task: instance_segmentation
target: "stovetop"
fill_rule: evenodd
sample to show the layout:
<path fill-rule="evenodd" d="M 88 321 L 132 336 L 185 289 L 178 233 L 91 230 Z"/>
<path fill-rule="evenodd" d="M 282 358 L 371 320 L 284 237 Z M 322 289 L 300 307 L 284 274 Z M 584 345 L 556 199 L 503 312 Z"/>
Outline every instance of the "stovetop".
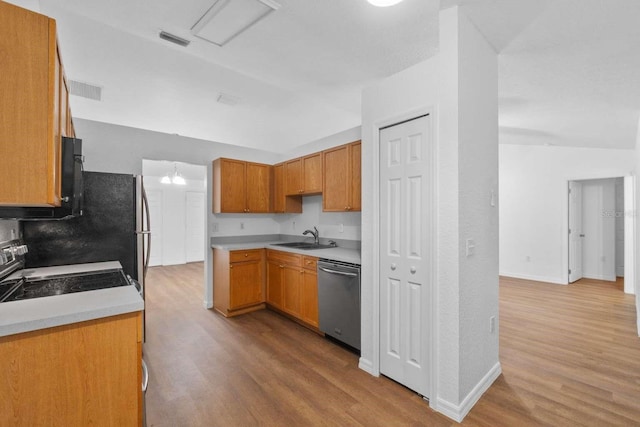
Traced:
<path fill-rule="evenodd" d="M 121 269 L 115 270 L 107 270 L 87 272 L 44 277 L 25 277 L 17 278 L 0 282 L 0 302 L 8 302 L 57 295 L 130 285 L 129 281 Z"/>

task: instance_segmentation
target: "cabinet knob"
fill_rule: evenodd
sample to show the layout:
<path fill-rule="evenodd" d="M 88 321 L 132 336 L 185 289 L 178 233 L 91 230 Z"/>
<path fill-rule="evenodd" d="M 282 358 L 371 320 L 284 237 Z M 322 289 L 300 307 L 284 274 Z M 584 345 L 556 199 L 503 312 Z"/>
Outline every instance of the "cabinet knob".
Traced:
<path fill-rule="evenodd" d="M 311 265 L 311 261 L 306 261 L 307 266 L 308 265 Z"/>
<path fill-rule="evenodd" d="M 247 257 L 248 257 L 248 254 L 246 252 L 244 256 Z"/>
<path fill-rule="evenodd" d="M 417 270 L 415 266 L 411 266 L 410 269 L 411 274 L 415 274 Z"/>
<path fill-rule="evenodd" d="M 280 268 L 284 268 L 284 265 L 279 265 Z"/>
<path fill-rule="evenodd" d="M 233 268 L 233 264 L 230 264 L 229 268 L 232 269 Z"/>
<path fill-rule="evenodd" d="M 397 264 L 396 263 L 392 263 L 390 266 L 391 270 L 394 270 L 395 271 L 397 267 Z"/>
<path fill-rule="evenodd" d="M 345 211 L 348 210 L 348 208 L 346 205 L 344 209 Z"/>

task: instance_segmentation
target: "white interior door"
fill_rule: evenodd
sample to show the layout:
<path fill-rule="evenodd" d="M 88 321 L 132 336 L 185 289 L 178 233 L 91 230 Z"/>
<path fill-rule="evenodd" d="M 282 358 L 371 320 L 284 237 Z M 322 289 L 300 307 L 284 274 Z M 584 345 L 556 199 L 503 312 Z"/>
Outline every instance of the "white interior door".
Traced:
<path fill-rule="evenodd" d="M 205 218 L 205 193 L 199 192 L 186 192 L 186 261 L 189 262 L 204 261 Z"/>
<path fill-rule="evenodd" d="M 582 206 L 582 183 L 570 180 L 569 185 L 569 283 L 575 282 L 583 277 L 582 257 L 583 243 Z"/>
<path fill-rule="evenodd" d="M 147 189 L 146 191 L 149 209 L 151 232 L 151 251 L 149 261 L 149 266 L 153 266 L 162 265 L 163 230 L 163 196 L 161 190 L 151 190 Z"/>
<path fill-rule="evenodd" d="M 380 287 L 380 372 L 428 398 L 430 384 L 429 371 L 429 305 L 431 290 L 429 266 L 430 200 L 430 133 L 431 119 L 429 115 L 380 130 L 380 263 L 379 267 Z"/>

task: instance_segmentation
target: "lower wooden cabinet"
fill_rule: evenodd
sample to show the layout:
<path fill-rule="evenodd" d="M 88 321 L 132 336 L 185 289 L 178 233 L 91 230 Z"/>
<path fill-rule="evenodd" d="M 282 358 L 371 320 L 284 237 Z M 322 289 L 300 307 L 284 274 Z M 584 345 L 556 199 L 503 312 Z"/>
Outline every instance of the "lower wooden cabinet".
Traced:
<path fill-rule="evenodd" d="M 318 327 L 318 295 L 317 272 L 317 258 L 307 256 L 303 256 L 303 276 L 300 288 L 300 318 L 305 322 L 315 327 Z"/>
<path fill-rule="evenodd" d="M 267 250 L 267 303 L 271 306 L 284 312 L 303 322 L 315 327 L 318 327 L 318 305 L 316 264 L 318 258 L 274 250 Z"/>
<path fill-rule="evenodd" d="M 214 308 L 226 317 L 237 315 L 265 307 L 265 249 L 260 249 L 237 251 L 227 251 L 219 249 L 213 249 L 214 284 Z"/>
<path fill-rule="evenodd" d="M 0 360 L 4 361 L 0 376 L 0 426 L 20 427 L 45 426 L 142 426 L 142 324 L 140 311 L 13 335 L 0 337 Z"/>

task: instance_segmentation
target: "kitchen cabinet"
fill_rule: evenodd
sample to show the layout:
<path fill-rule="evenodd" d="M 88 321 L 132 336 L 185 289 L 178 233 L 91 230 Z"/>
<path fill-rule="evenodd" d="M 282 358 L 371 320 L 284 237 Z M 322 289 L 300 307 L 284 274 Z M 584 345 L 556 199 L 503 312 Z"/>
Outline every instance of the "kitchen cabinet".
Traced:
<path fill-rule="evenodd" d="M 361 211 L 361 141 L 351 143 L 323 151 L 323 211 L 328 212 Z"/>
<path fill-rule="evenodd" d="M 302 213 L 302 196 L 297 195 L 295 196 L 287 196 L 285 193 L 285 163 L 281 163 L 273 166 L 273 211 L 276 213 Z"/>
<path fill-rule="evenodd" d="M 301 320 L 317 328 L 318 326 L 318 295 L 317 272 L 317 257 L 303 256 L 303 276 L 300 291 L 300 316 Z"/>
<path fill-rule="evenodd" d="M 274 250 L 267 250 L 267 263 L 268 267 L 267 284 L 267 303 L 271 306 L 288 314 L 294 318 L 314 327 L 318 327 L 318 305 L 316 264 L 318 258 Z"/>
<path fill-rule="evenodd" d="M 224 316 L 229 317 L 255 310 L 265 308 L 265 279 L 265 249 L 260 249 L 229 251 L 214 248 L 213 253 L 214 285 L 214 308 Z"/>
<path fill-rule="evenodd" d="M 285 162 L 285 167 L 284 171 L 285 179 L 285 195 L 313 195 L 322 193 L 322 154 L 320 152 Z"/>
<path fill-rule="evenodd" d="M 61 206 L 61 135 L 74 136 L 68 101 L 68 93 L 60 51 L 57 41 L 55 20 L 5 2 L 0 2 L 0 57 L 7 59 L 0 61 L 0 75 L 4 76 L 0 81 L 0 155 L 0 205 L 27 206 Z"/>
<path fill-rule="evenodd" d="M 0 355 L 4 368 L 0 373 L 0 426 L 25 427 L 50 425 L 71 426 L 142 426 L 142 420 L 142 313 L 136 312 L 23 333 L 0 338 Z"/>
<path fill-rule="evenodd" d="M 271 213 L 271 166 L 269 165 L 224 158 L 220 158 L 213 161 L 213 213 Z"/>

